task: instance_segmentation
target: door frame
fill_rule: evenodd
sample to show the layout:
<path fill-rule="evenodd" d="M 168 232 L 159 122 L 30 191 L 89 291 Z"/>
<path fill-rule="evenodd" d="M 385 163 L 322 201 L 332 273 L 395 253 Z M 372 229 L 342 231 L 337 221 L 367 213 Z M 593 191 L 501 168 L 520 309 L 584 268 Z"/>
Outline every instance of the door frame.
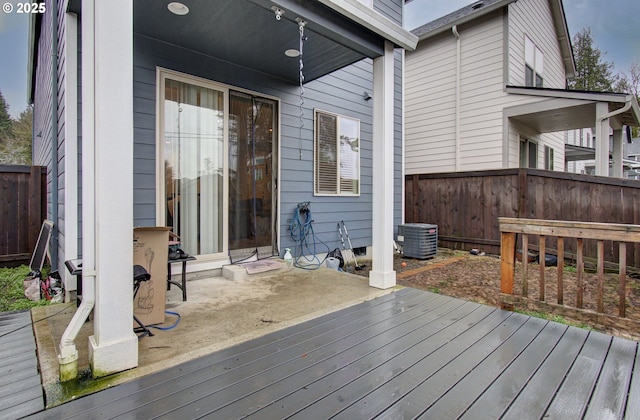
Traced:
<path fill-rule="evenodd" d="M 158 204 L 165 201 L 164 149 L 162 145 L 162 135 L 164 128 L 164 84 L 166 78 L 217 90 L 222 91 L 224 95 L 223 142 L 224 165 L 223 198 L 223 225 L 222 252 L 198 256 L 198 261 L 221 261 L 225 263 L 229 261 L 229 143 L 229 116 L 230 90 L 274 101 L 277 107 L 277 121 L 274 126 L 277 130 L 277 134 L 274 138 L 275 144 L 273 148 L 275 154 L 274 161 L 277 166 L 275 173 L 276 180 L 275 185 L 277 190 L 274 196 L 276 210 L 273 235 L 279 247 L 280 241 L 280 225 L 281 213 L 280 209 L 281 197 L 281 147 L 282 131 L 281 127 L 282 113 L 282 106 L 280 98 L 260 92 L 250 90 L 158 66 L 156 66 L 156 131 L 155 135 L 156 179 L 156 224 L 161 227 L 166 225 L 166 211 L 164 207 Z"/>

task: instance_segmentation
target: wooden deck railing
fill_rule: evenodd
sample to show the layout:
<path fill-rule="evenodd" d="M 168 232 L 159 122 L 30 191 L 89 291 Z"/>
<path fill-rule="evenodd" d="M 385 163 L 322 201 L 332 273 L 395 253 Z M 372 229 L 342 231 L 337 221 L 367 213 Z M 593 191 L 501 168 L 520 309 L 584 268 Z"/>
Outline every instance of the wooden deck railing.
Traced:
<path fill-rule="evenodd" d="M 562 313 L 581 320 L 587 320 L 605 326 L 622 326 L 636 329 L 640 328 L 640 319 L 627 319 L 627 243 L 640 243 L 640 225 L 545 220 L 498 217 L 501 236 L 501 292 L 503 308 L 512 309 L 518 304 L 557 313 Z M 605 288 L 605 264 L 604 257 L 605 241 L 612 241 L 618 244 L 618 314 L 605 314 L 604 302 Z M 584 267 L 583 243 L 585 239 L 597 241 L 597 285 L 591 285 L 596 287 L 595 311 L 584 309 L 585 272 Z M 557 304 L 545 302 L 545 272 L 546 238 L 555 238 L 557 254 Z M 575 238 L 576 244 L 575 262 L 576 268 L 576 290 L 575 307 L 564 301 L 565 238 Z M 529 256 L 529 238 L 534 235 L 538 237 L 539 269 L 539 293 L 537 299 L 529 298 L 529 287 L 528 274 L 530 266 Z M 522 274 L 521 297 L 515 296 L 514 289 L 517 235 L 521 235 Z"/>

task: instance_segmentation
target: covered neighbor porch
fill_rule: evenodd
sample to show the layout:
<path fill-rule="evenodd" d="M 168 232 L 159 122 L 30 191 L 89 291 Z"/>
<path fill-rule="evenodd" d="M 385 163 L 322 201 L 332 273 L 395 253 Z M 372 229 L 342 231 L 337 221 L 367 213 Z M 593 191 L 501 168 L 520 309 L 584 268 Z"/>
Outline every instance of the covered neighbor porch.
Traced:
<path fill-rule="evenodd" d="M 586 128 L 595 128 L 595 154 L 581 146 L 565 145 L 565 160 L 576 160 L 584 158 L 595 158 L 595 175 L 622 178 L 624 173 L 623 146 L 624 137 L 623 126 L 640 126 L 640 108 L 633 95 L 616 93 L 575 91 L 571 90 L 507 86 L 505 90 L 508 94 L 529 96 L 533 99 L 540 98 L 537 101 L 505 108 L 504 113 L 505 123 L 511 120 L 523 125 L 540 134 Z M 613 150 L 610 150 L 609 137 L 611 130 L 613 134 Z M 610 174 L 610 157 L 612 170 Z M 599 141 L 604 138 L 608 141 Z"/>

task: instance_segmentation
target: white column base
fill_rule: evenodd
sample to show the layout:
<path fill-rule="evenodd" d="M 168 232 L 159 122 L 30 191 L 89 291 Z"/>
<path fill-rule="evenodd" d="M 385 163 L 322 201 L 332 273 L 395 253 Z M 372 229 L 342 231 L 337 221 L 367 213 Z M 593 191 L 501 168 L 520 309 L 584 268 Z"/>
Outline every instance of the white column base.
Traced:
<path fill-rule="evenodd" d="M 369 276 L 369 286 L 381 289 L 388 289 L 396 286 L 396 272 L 392 270 L 393 271 L 383 272 L 370 271 Z"/>
<path fill-rule="evenodd" d="M 113 342 L 103 346 L 99 346 L 96 341 L 94 336 L 89 336 L 89 358 L 93 378 L 103 377 L 111 374 L 131 369 L 138 366 L 138 338 L 132 330 L 130 337 L 122 341 Z"/>

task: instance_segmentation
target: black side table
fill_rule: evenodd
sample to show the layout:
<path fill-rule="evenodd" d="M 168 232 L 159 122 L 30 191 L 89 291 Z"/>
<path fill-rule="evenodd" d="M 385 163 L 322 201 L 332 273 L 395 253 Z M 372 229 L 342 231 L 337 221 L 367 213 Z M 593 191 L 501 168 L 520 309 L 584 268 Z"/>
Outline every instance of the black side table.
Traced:
<path fill-rule="evenodd" d="M 183 301 L 187 300 L 186 274 L 186 268 L 187 262 L 196 260 L 196 258 L 192 256 L 189 256 L 185 258 L 175 259 L 168 259 L 167 276 L 167 290 L 170 290 L 172 284 L 182 289 Z M 171 267 L 172 263 L 182 263 L 181 283 L 176 281 L 172 280 Z"/>

